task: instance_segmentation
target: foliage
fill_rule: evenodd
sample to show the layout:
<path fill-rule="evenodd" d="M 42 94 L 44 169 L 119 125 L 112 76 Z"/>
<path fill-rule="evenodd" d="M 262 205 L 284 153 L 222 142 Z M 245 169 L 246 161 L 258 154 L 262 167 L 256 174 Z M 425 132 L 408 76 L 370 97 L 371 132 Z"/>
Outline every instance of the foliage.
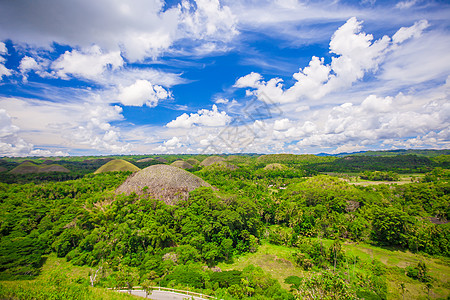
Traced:
<path fill-rule="evenodd" d="M 360 173 L 360 178 L 363 179 L 374 181 L 398 181 L 400 178 L 398 174 L 394 172 L 390 171 L 385 172 L 379 171 L 366 171 L 361 174 Z"/>
<path fill-rule="evenodd" d="M 428 273 L 428 269 L 424 262 L 418 262 L 417 266 L 408 266 L 406 269 L 407 276 L 420 281 L 423 282 L 429 282 L 431 281 L 431 277 Z"/>
<path fill-rule="evenodd" d="M 200 177 L 211 185 L 191 191 L 187 199 L 171 205 L 144 195 L 117 195 L 113 192 L 132 172 L 111 172 L 95 175 L 91 174 L 104 159 L 69 158 L 57 162 L 73 171 L 57 176 L 81 176 L 77 179 L 60 182 L 50 174 L 41 181 L 41 174 L 10 178 L 12 183 L 0 183 L 0 278 L 6 280 L 35 278 L 40 272 L 48 254 L 64 258 L 73 265 L 97 269 L 102 265 L 102 273 L 95 285 L 110 287 L 141 284 L 169 286 L 192 289 L 226 298 L 290 299 L 295 296 L 300 298 L 345 299 L 352 298 L 385 299 L 387 294 L 387 276 L 402 269 L 387 269 L 384 264 L 374 259 L 364 262 L 357 256 L 344 252 L 345 243 L 361 241 L 434 255 L 449 256 L 450 223 L 449 170 L 441 168 L 430 169 L 439 163 L 424 157 L 405 155 L 401 157 L 355 157 L 340 159 L 285 155 L 256 157 L 249 155 L 243 157 L 228 157 L 239 169 L 194 167 L 186 174 Z M 219 272 L 215 267 L 220 262 L 230 263 L 241 255 L 258 252 L 261 241 L 290 248 L 292 252 L 284 258 L 292 261 L 291 266 L 308 275 L 287 277 L 285 282 L 279 282 L 257 266 Z M 409 170 L 430 171 L 420 181 L 402 185 L 354 186 L 339 178 L 314 173 L 331 167 L 362 172 L 372 180 L 378 176 L 394 176 L 394 172 L 405 172 Z M 406 268 L 406 275 L 422 283 L 431 283 L 429 268 L 418 265 Z M 71 294 L 77 283 L 62 280 L 63 291 L 70 297 L 83 299 L 84 294 Z M 22 297 L 16 288 L 4 284 L 0 295 Z M 286 168 L 264 168 L 267 163 L 285 163 Z M 79 290 L 92 297 L 92 290 L 86 287 Z M 163 156 L 170 162 L 179 157 Z M 290 294 L 280 284 L 291 288 Z M 200 161 L 207 156 L 195 156 Z M 51 288 L 52 293 L 59 295 L 56 289 Z M 87 273 L 84 283 L 89 284 Z M 8 169 L 15 165 L 8 162 Z"/>
<path fill-rule="evenodd" d="M 398 173 L 423 173 L 429 171 L 435 167 L 439 166 L 436 162 L 427 157 L 412 155 L 382 156 L 360 156 L 352 155 L 337 159 L 331 162 L 317 163 L 312 166 L 311 167 L 320 172 L 358 172 L 356 173 L 367 171 L 392 171 Z"/>

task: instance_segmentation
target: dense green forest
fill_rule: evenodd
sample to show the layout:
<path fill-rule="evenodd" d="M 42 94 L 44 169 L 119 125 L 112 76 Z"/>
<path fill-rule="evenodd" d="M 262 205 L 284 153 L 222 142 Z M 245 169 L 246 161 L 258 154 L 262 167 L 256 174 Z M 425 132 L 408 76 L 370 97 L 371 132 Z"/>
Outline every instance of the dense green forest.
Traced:
<path fill-rule="evenodd" d="M 0 163 L 5 169 L 0 176 L 0 299 L 48 299 L 49 292 L 54 299 L 83 299 L 120 297 L 114 294 L 98 294 L 98 288 L 162 286 L 194 290 L 223 299 L 405 299 L 447 298 L 450 294 L 450 233 L 449 160 L 447 155 L 431 156 L 402 155 L 394 156 L 349 156 L 342 158 L 307 155 L 252 155 L 223 156 L 228 164 L 196 165 L 188 171 L 209 183 L 213 187 L 201 187 L 189 193 L 189 199 L 170 205 L 147 194 L 118 194 L 114 191 L 130 176 L 131 172 L 92 173 L 111 159 L 105 158 L 64 158 L 54 162 L 69 169 L 70 173 L 44 173 L 14 174 L 8 173 L 26 159 L 3 159 Z M 121 157 L 142 169 L 155 164 L 163 164 L 162 160 L 137 161 L 149 156 Z M 161 157 L 169 164 L 176 160 L 194 158 L 200 162 L 208 156 L 171 155 Z M 69 276 L 52 273 L 55 262 L 67 267 Z M 37 292 L 33 286 L 46 290 L 46 294 Z M 357 184 L 369 180 L 377 183 Z M 35 163 L 45 163 L 34 158 Z M 84 270 L 77 273 L 69 270 Z"/>

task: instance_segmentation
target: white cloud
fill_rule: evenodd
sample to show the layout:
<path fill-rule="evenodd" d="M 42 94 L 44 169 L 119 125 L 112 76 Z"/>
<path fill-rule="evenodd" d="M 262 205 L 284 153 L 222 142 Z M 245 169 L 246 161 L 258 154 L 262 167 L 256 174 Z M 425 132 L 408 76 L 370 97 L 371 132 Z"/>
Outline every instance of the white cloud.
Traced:
<path fill-rule="evenodd" d="M 3 76 L 11 76 L 12 74 L 11 70 L 7 69 L 4 64 L 5 60 L 2 56 L 0 56 L 0 81 L 2 80 Z M 2 42 L 0 42 L 0 55 L 6 55 L 8 52 L 8 51 L 5 44 Z"/>
<path fill-rule="evenodd" d="M 387 35 L 373 42 L 373 35 L 362 32 L 362 22 L 353 17 L 336 30 L 331 39 L 329 45 L 332 56 L 330 64 L 324 64 L 324 59 L 313 56 L 308 66 L 293 75 L 296 81 L 294 85 L 287 89 L 283 88 L 282 78 L 273 78 L 267 82 L 263 81 L 261 75 L 253 72 L 238 79 L 234 87 L 243 88 L 248 87 L 256 90 L 247 92 L 256 96 L 263 101 L 265 96 L 279 103 L 291 103 L 307 99 L 320 99 L 327 95 L 350 87 L 356 82 L 362 79 L 367 73 L 377 71 L 389 52 L 398 49 L 398 44 L 413 37 L 418 38 L 423 30 L 428 26 L 426 21 L 421 21 L 408 28 L 402 28 L 397 32 L 395 47 L 392 47 L 391 40 Z"/>
<path fill-rule="evenodd" d="M 289 119 L 285 118 L 284 119 L 278 120 L 277 119 L 274 123 L 274 130 L 280 131 L 284 131 L 292 127 L 292 125 Z"/>
<path fill-rule="evenodd" d="M 20 127 L 20 137 L 32 144 L 39 145 L 39 148 L 45 147 L 75 149 L 97 150 L 103 153 L 124 153 L 131 150 L 131 145 L 123 141 L 120 129 L 112 125 L 111 122 L 123 120 L 122 109 L 118 106 L 112 106 L 95 95 L 85 95 L 80 99 L 75 98 L 63 103 L 33 99 L 11 98 L 0 98 L 0 107 L 5 108 L 14 120 L 16 126 Z"/>
<path fill-rule="evenodd" d="M 219 0 L 196 0 L 194 5 L 189 5 L 188 1 L 183 1 L 183 5 L 174 6 L 168 9 L 164 9 L 165 3 L 161 0 L 133 0 L 128 2 L 103 0 L 91 1 L 87 0 L 69 1 L 50 0 L 43 3 L 38 3 L 19 0 L 11 2 L 0 2 L 0 17 L 2 24 L 0 31 L 0 40 L 10 39 L 18 43 L 24 43 L 40 47 L 50 47 L 54 42 L 82 49 L 97 45 L 108 53 L 113 53 L 120 50 L 129 61 L 142 61 L 147 58 L 156 58 L 166 51 L 178 41 L 187 38 L 198 40 L 203 40 L 207 43 L 214 41 L 228 41 L 237 34 L 236 19 L 228 6 L 220 5 Z"/>
<path fill-rule="evenodd" d="M 376 144 L 381 139 L 402 141 L 409 137 L 414 136 L 413 140 L 418 141 L 423 136 L 430 132 L 440 132 L 450 126 L 449 119 L 442 110 L 447 112 L 450 108 L 445 99 L 439 97 L 435 99 L 429 94 L 430 99 L 422 99 L 401 94 L 394 97 L 377 97 L 373 95 L 369 96 L 359 105 L 354 105 L 347 103 L 334 107 L 328 113 L 326 121 L 315 134 L 302 139 L 296 144 L 301 147 L 343 146 L 347 147 L 358 145 Z M 438 144 L 437 140 L 432 146 L 440 147 L 444 145 L 442 139 Z M 411 142 L 410 146 L 420 146 L 420 144 L 415 145 Z M 338 148 L 340 152 L 344 148 Z"/>
<path fill-rule="evenodd" d="M 412 88 L 418 88 L 417 84 L 432 80 L 437 80 L 441 81 L 449 75 L 450 65 L 450 53 L 447 48 L 450 43 L 450 37 L 447 33 L 436 31 L 424 32 L 420 34 L 416 31 L 407 33 L 419 37 L 407 40 L 400 44 L 395 44 L 395 50 L 388 55 L 380 71 L 379 78 L 390 83 L 394 83 L 399 87 L 407 85 L 416 85 Z M 414 25 L 416 29 L 420 27 Z"/>
<path fill-rule="evenodd" d="M 253 72 L 252 72 L 249 74 L 239 78 L 236 82 L 234 86 L 239 88 L 243 88 L 247 87 L 256 88 L 260 87 L 261 85 L 262 76 L 260 74 Z"/>
<path fill-rule="evenodd" d="M 24 156 L 29 153 L 33 149 L 33 145 L 26 142 L 21 138 L 17 134 L 20 128 L 12 124 L 11 118 L 4 109 L 0 109 L 0 156 Z"/>
<path fill-rule="evenodd" d="M 172 149 L 181 147 L 180 139 L 176 136 L 172 138 L 171 139 L 164 142 L 164 146 L 168 148 L 168 149 Z"/>
<path fill-rule="evenodd" d="M 76 51 L 78 50 L 67 51 L 62 55 L 52 64 L 52 68 L 58 76 L 64 79 L 69 79 L 68 75 L 94 80 L 109 68 L 113 70 L 121 67 L 124 63 L 119 51 L 112 52 L 103 54 L 101 50 L 98 46 L 93 46 L 89 49 L 82 52 Z"/>
<path fill-rule="evenodd" d="M 9 53 L 8 52 L 7 48 L 5 44 L 6 43 L 1 42 L 0 43 L 0 53 L 1 55 Z"/>
<path fill-rule="evenodd" d="M 186 0 L 183 0 L 180 6 L 182 12 L 181 27 L 185 35 L 191 36 L 196 39 L 227 41 L 231 40 L 238 32 L 236 28 L 237 19 L 236 18 L 228 6 L 224 6 L 220 4 L 219 0 L 195 0 L 195 6 Z"/>
<path fill-rule="evenodd" d="M 401 43 L 408 39 L 412 37 L 419 38 L 422 33 L 425 29 L 429 27 L 429 24 L 427 20 L 422 20 L 415 22 L 413 26 L 400 28 L 393 36 L 392 39 L 394 43 Z"/>
<path fill-rule="evenodd" d="M 54 151 L 39 149 L 35 149 L 33 144 L 26 142 L 19 134 L 21 129 L 17 126 L 12 124 L 11 118 L 5 109 L 0 109 L 0 156 L 7 156 L 11 157 L 24 156 L 67 156 L 69 153 L 60 150 Z"/>
<path fill-rule="evenodd" d="M 225 126 L 231 121 L 231 117 L 224 111 L 219 112 L 217 106 L 213 105 L 211 110 L 204 109 L 200 110 L 196 113 L 192 113 L 189 115 L 185 113 L 178 117 L 174 120 L 165 125 L 169 128 L 190 128 L 196 126 L 205 126 L 210 127 Z"/>
<path fill-rule="evenodd" d="M 50 64 L 49 60 L 38 57 L 38 61 L 33 57 L 28 56 L 24 56 L 20 62 L 19 69 L 24 81 L 27 81 L 28 77 L 28 73 L 33 71 L 40 76 L 46 78 L 52 78 L 56 76 L 50 72 L 48 72 L 48 68 Z"/>
<path fill-rule="evenodd" d="M 228 99 L 220 98 L 216 100 L 215 103 L 218 104 L 225 104 L 229 103 L 229 100 Z"/>
<path fill-rule="evenodd" d="M 38 64 L 34 58 L 28 56 L 24 56 L 26 57 L 23 57 L 20 63 L 19 68 L 21 72 L 22 73 L 24 74 L 31 70 L 39 70 L 40 68 Z"/>
<path fill-rule="evenodd" d="M 31 150 L 30 153 L 26 156 L 34 156 L 45 157 L 60 156 L 65 157 L 71 155 L 67 152 L 58 150 L 59 151 L 54 151 L 39 149 L 34 149 L 36 150 Z"/>
<path fill-rule="evenodd" d="M 143 106 L 144 104 L 150 107 L 155 107 L 160 100 L 166 99 L 171 95 L 165 89 L 158 85 L 152 85 L 149 81 L 145 80 L 137 80 L 135 83 L 129 86 L 121 88 L 120 94 L 118 96 L 119 101 L 124 105 L 129 106 Z"/>
<path fill-rule="evenodd" d="M 396 4 L 396 8 L 403 9 L 408 9 L 415 5 L 415 4 L 419 2 L 418 0 L 409 0 L 405 1 L 401 1 Z"/>
<path fill-rule="evenodd" d="M 2 80 L 3 76 L 11 76 L 12 74 L 11 70 L 7 69 L 2 63 L 1 58 L 0 60 L 0 80 Z"/>

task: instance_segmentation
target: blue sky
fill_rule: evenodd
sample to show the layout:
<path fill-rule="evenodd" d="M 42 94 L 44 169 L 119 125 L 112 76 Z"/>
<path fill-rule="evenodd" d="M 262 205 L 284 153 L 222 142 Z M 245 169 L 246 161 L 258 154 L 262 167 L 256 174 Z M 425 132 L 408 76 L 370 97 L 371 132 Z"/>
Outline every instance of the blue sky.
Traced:
<path fill-rule="evenodd" d="M 247 152 L 270 153 L 334 153 L 367 150 L 410 148 L 439 148 L 449 148 L 450 92 L 450 4 L 446 1 L 401 0 L 321 1 L 279 0 L 272 1 L 216 0 L 164 1 L 160 0 L 34 1 L 17 0 L 0 2 L 0 156 L 39 156 L 174 153 L 230 153 Z"/>

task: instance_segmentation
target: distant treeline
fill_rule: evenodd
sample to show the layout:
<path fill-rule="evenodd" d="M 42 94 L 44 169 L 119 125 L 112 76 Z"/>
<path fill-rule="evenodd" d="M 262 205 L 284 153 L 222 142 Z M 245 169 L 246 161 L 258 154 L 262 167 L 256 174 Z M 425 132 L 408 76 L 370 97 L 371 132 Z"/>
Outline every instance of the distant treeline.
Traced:
<path fill-rule="evenodd" d="M 450 166 L 448 159 L 432 159 L 425 157 L 414 155 L 400 155 L 396 156 L 349 156 L 337 159 L 331 162 L 319 163 L 311 165 L 309 167 L 319 172 L 357 172 L 357 173 L 365 171 L 391 171 L 399 173 L 423 173 L 431 171 L 435 167 L 449 168 Z"/>

